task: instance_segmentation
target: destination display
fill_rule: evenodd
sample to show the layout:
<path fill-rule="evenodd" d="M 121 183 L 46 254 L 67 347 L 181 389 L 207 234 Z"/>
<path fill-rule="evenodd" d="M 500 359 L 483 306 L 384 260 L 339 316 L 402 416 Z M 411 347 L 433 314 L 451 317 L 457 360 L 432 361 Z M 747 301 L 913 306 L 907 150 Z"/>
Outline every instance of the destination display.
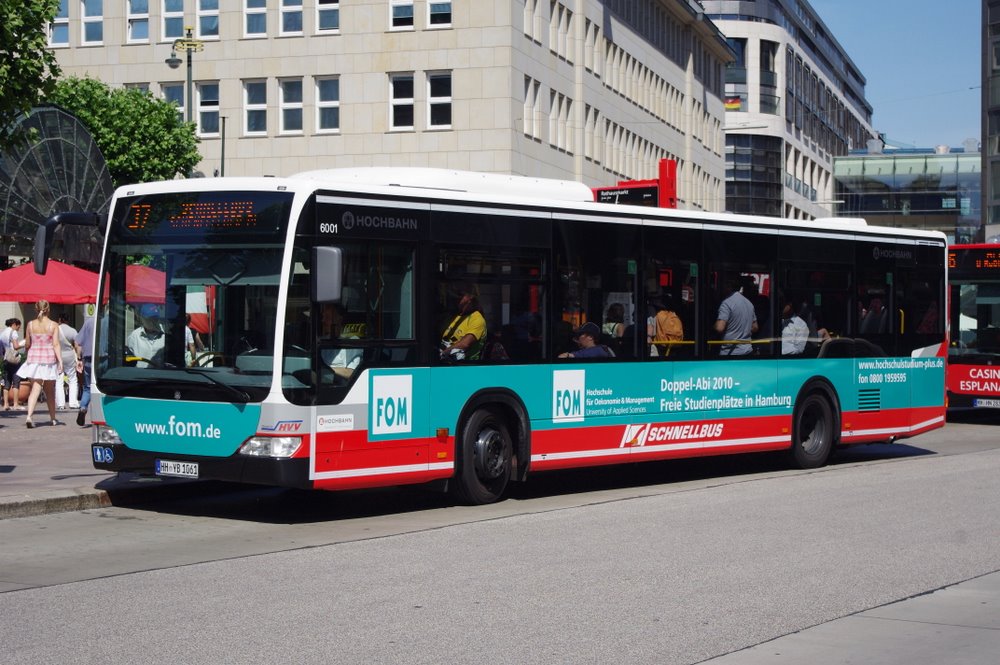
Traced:
<path fill-rule="evenodd" d="M 120 227 L 130 236 L 182 236 L 272 234 L 285 228 L 293 194 L 285 192 L 232 192 L 190 192 L 155 195 L 122 199 L 117 210 Z"/>
<path fill-rule="evenodd" d="M 1000 274 L 1000 247 L 995 248 L 981 247 L 968 247 L 958 251 L 949 249 L 948 258 L 948 267 L 953 273 L 952 277 L 962 278 L 977 275 L 996 273 Z"/>

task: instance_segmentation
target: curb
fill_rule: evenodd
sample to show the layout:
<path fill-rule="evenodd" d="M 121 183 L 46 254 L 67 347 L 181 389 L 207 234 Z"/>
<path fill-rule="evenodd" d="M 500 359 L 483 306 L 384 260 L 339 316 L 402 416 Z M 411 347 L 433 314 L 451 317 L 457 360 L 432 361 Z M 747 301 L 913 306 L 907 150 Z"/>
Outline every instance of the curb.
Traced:
<path fill-rule="evenodd" d="M 0 520 L 9 518 L 37 516 L 47 514 L 109 507 L 113 505 L 111 498 L 107 491 L 88 488 L 82 488 L 75 490 L 53 490 L 21 495 L 14 495 L 7 497 L 0 497 Z"/>
<path fill-rule="evenodd" d="M 129 506 L 160 501 L 203 496 L 232 490 L 233 485 L 214 481 L 203 481 L 167 478 L 155 478 L 121 471 L 117 476 L 102 481 L 95 486 L 63 490 L 43 490 L 35 492 L 5 496 L 0 496 L 0 520 L 6 519 L 120 506 Z"/>

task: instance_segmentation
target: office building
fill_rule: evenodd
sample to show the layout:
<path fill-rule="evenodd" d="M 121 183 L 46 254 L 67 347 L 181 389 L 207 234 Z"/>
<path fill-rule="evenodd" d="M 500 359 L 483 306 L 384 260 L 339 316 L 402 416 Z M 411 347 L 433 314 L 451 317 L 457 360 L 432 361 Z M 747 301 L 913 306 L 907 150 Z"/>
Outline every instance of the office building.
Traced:
<path fill-rule="evenodd" d="M 721 211 L 724 197 L 723 80 L 725 65 L 733 57 L 724 38 L 694 0 L 478 0 L 471 2 L 412 0 L 64 0 L 49 39 L 65 75 L 91 76 L 114 86 L 138 86 L 172 101 L 197 124 L 204 175 L 284 175 L 320 168 L 394 165 L 438 167 L 579 180 L 591 186 L 615 184 L 616 180 L 654 178 L 660 158 L 677 160 L 680 207 Z"/>
<path fill-rule="evenodd" d="M 838 216 L 861 217 L 875 225 L 936 230 L 945 233 L 950 242 L 964 243 L 1000 240 L 986 237 L 982 226 L 981 161 L 977 140 L 970 139 L 960 148 L 941 147 L 922 149 L 885 147 L 881 141 L 871 141 L 868 148 L 835 160 L 835 206 Z"/>
<path fill-rule="evenodd" d="M 982 23 L 982 115 L 981 135 L 983 138 L 981 150 L 982 155 L 983 231 L 980 240 L 995 238 L 1000 238 L 1000 0 L 983 0 L 982 7 L 983 18 Z"/>
<path fill-rule="evenodd" d="M 725 87 L 726 179 L 727 210 L 805 219 L 831 215 L 834 190 L 833 169 L 835 158 L 866 146 L 868 140 L 876 136 L 871 126 L 872 106 L 865 100 L 865 78 L 806 0 L 703 0 L 704 11 L 727 37 L 737 59 L 727 67 Z"/>

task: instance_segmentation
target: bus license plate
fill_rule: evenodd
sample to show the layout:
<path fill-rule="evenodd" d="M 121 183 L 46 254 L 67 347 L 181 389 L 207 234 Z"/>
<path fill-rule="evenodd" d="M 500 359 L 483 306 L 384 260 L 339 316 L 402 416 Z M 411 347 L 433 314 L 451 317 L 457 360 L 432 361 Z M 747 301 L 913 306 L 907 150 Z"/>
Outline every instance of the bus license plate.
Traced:
<path fill-rule="evenodd" d="M 974 406 L 978 408 L 1000 408 L 1000 399 L 974 399 Z"/>
<path fill-rule="evenodd" d="M 184 477 L 189 478 L 198 478 L 199 472 L 198 463 L 190 462 L 184 462 L 165 460 L 156 460 L 156 464 L 155 469 L 156 475 Z"/>

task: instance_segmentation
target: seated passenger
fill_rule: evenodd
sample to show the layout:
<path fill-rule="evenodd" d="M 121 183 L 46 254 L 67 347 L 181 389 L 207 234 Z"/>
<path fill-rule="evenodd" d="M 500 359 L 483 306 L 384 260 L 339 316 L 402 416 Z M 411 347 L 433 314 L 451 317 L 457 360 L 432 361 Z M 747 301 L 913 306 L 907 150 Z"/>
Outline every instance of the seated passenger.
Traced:
<path fill-rule="evenodd" d="M 461 292 L 457 307 L 457 313 L 450 323 L 446 326 L 442 334 L 441 349 L 440 354 L 442 359 L 459 360 L 475 360 L 479 358 L 487 336 L 486 322 L 481 312 L 478 299 L 470 289 L 465 289 Z"/>
<path fill-rule="evenodd" d="M 336 377 L 346 381 L 350 379 L 362 360 L 362 350 L 357 348 L 344 348 L 330 347 L 321 349 L 321 359 L 334 373 Z M 343 322 L 344 314 L 341 306 L 333 304 L 324 304 L 322 309 L 321 332 L 321 340 L 359 339 L 356 332 L 348 332 L 344 330 Z"/>
<path fill-rule="evenodd" d="M 589 322 L 584 324 L 574 331 L 574 339 L 580 348 L 576 351 L 563 353 L 558 356 L 561 358 L 605 358 L 614 357 L 614 352 L 606 346 L 597 343 L 601 333 L 600 329 L 594 322 Z"/>
<path fill-rule="evenodd" d="M 804 353 L 809 336 L 809 328 L 807 323 L 795 312 L 791 301 L 785 301 L 781 317 L 781 355 L 800 355 Z"/>

